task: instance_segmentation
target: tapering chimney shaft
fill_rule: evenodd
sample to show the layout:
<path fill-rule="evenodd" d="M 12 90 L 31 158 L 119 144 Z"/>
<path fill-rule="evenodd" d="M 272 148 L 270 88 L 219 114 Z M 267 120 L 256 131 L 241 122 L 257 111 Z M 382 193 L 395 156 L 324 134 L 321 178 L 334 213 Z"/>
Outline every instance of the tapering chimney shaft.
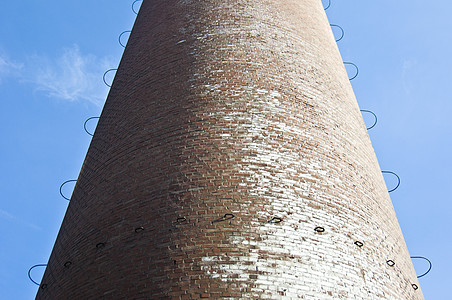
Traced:
<path fill-rule="evenodd" d="M 423 299 L 416 276 L 377 161 L 330 27 L 320 0 L 144 0 L 90 146 L 38 293 L 37 299 L 168 299 L 228 298 L 279 299 Z"/>

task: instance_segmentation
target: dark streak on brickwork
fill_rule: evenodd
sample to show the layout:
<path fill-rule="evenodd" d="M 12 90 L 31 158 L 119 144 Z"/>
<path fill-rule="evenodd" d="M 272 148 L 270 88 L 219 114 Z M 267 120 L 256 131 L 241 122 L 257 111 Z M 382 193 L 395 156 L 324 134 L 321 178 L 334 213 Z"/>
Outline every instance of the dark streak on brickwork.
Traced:
<path fill-rule="evenodd" d="M 43 279 L 48 288 L 39 290 L 37 299 L 178 299 L 219 298 L 292 299 L 423 299 L 422 291 L 412 289 L 412 283 L 418 284 L 384 181 L 343 64 L 320 0 L 144 0 L 93 138 Z M 363 241 L 363 247 L 356 247 L 354 241 Z M 313 231 L 317 226 L 324 227 L 324 232 Z M 388 268 L 388 258 L 397 264 Z"/>

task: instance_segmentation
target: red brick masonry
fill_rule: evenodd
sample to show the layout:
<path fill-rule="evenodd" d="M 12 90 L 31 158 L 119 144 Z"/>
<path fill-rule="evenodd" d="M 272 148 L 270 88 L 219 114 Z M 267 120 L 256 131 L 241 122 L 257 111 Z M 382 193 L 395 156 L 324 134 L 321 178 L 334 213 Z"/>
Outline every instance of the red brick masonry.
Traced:
<path fill-rule="evenodd" d="M 37 299 L 196 299 L 200 298 L 309 299 L 423 299 L 421 288 L 415 290 L 411 284 L 419 285 L 376 158 L 330 27 L 320 0 L 144 0 L 99 122 L 47 267 Z"/>

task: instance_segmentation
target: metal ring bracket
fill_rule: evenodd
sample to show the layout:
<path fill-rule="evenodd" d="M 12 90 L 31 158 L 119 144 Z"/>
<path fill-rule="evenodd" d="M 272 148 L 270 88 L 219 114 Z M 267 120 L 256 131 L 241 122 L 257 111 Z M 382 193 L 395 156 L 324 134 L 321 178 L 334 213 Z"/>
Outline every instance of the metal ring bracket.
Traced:
<path fill-rule="evenodd" d="M 382 173 L 391 174 L 397 177 L 398 182 L 396 186 L 397 187 L 395 187 L 392 189 L 387 191 L 390 193 L 396 190 L 400 185 L 401 181 L 399 176 L 395 173 L 391 171 L 382 171 Z"/>
<path fill-rule="evenodd" d="M 395 266 L 395 262 L 392 260 L 387 260 L 387 262 L 386 262 L 390 267 L 394 267 Z"/>
<path fill-rule="evenodd" d="M 332 27 L 336 27 L 340 29 L 341 33 L 341 34 L 340 38 L 334 40 L 336 40 L 336 42 L 338 42 L 343 39 L 343 38 L 345 34 L 345 33 L 342 27 L 338 25 L 332 24 L 329 25 Z"/>
<path fill-rule="evenodd" d="M 91 136 L 93 136 L 93 134 L 89 132 L 86 126 L 89 121 L 94 119 L 98 119 L 101 117 L 91 117 L 87 119 L 86 119 L 84 123 L 84 129 L 87 134 Z"/>
<path fill-rule="evenodd" d="M 65 199 L 69 201 L 70 201 L 70 198 L 68 198 L 65 196 L 64 195 L 62 191 L 63 186 L 68 183 L 71 182 L 77 182 L 77 180 L 68 180 L 64 182 L 60 185 L 60 187 L 59 192 L 60 190 L 60 195 Z"/>
<path fill-rule="evenodd" d="M 277 217 L 273 217 L 272 219 L 267 222 L 270 223 L 275 223 L 273 224 L 281 223 L 283 221 L 282 218 Z"/>
<path fill-rule="evenodd" d="M 355 241 L 354 244 L 359 247 L 361 247 L 359 248 L 363 247 L 364 243 L 363 245 L 363 242 L 359 241 Z"/>
<path fill-rule="evenodd" d="M 430 272 L 432 268 L 432 264 L 430 260 L 425 257 L 419 256 L 412 256 L 411 259 L 421 259 L 425 260 L 429 263 L 429 267 L 427 271 L 421 275 L 417 276 L 417 278 L 420 278 L 426 275 Z"/>
<path fill-rule="evenodd" d="M 318 226 L 316 227 L 315 227 L 314 231 L 318 233 L 322 233 L 325 232 L 325 228 Z"/>
<path fill-rule="evenodd" d="M 106 86 L 107 85 L 109 87 L 111 87 L 111 85 L 106 82 L 106 77 L 107 73 L 108 73 L 112 71 L 117 71 L 117 69 L 110 69 L 106 71 L 105 72 L 103 75 L 103 80 Z"/>
<path fill-rule="evenodd" d="M 144 231 L 144 227 L 139 227 L 135 229 L 135 233 L 138 233 Z"/>
<path fill-rule="evenodd" d="M 234 215 L 230 213 L 226 213 L 223 217 L 224 220 L 229 220 L 234 218 L 235 216 Z"/>
<path fill-rule="evenodd" d="M 356 74 L 350 78 L 349 79 L 350 81 L 354 79 L 358 76 L 359 72 L 359 69 L 354 63 L 350 62 L 343 62 L 345 66 L 346 65 L 350 65 L 354 66 L 356 70 Z"/>
<path fill-rule="evenodd" d="M 184 217 L 178 217 L 176 220 L 177 223 L 179 224 L 188 222 L 188 220 Z"/>
<path fill-rule="evenodd" d="M 132 10 L 137 16 L 138 12 L 139 11 L 136 11 L 134 7 L 136 6 L 134 5 L 138 2 L 141 2 L 143 0 L 135 0 L 132 4 Z"/>
<path fill-rule="evenodd" d="M 39 286 L 41 286 L 41 284 L 36 282 L 36 281 L 33 280 L 31 276 L 31 272 L 34 268 L 39 267 L 47 267 L 47 264 L 38 264 L 33 266 L 29 269 L 28 274 L 28 276 L 31 281 L 35 284 Z M 43 288 L 45 288 L 44 286 Z"/>
<path fill-rule="evenodd" d="M 212 220 L 212 224 L 225 221 L 228 220 L 230 220 L 234 218 L 235 217 L 234 214 L 231 213 L 227 213 L 222 217 L 213 221 Z"/>
<path fill-rule="evenodd" d="M 377 118 L 376 114 L 369 110 L 359 110 L 362 112 L 369 113 L 373 115 L 375 120 L 373 124 L 369 127 L 366 127 L 367 130 L 369 130 L 376 126 L 377 122 L 378 122 L 378 118 Z"/>
<path fill-rule="evenodd" d="M 119 35 L 118 40 L 119 44 L 123 47 L 124 47 L 125 49 L 126 45 L 122 43 L 121 38 L 124 34 L 129 33 L 131 33 L 131 31 L 129 30 L 125 31 L 124 31 Z"/>

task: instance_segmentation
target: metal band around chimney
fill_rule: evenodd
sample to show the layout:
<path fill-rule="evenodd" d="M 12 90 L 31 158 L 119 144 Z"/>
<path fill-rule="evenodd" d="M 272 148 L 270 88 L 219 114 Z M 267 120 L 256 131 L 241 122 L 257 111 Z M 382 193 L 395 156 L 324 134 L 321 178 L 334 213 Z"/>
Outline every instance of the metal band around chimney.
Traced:
<path fill-rule="evenodd" d="M 34 268 L 41 267 L 47 267 L 47 264 L 39 264 L 32 266 L 28 271 L 28 276 L 30 280 L 30 281 L 39 286 L 41 285 L 41 284 L 35 281 L 31 276 L 31 272 Z"/>
<path fill-rule="evenodd" d="M 382 171 L 383 174 L 391 174 L 395 176 L 396 176 L 396 177 L 398 181 L 397 185 L 393 188 L 387 191 L 390 193 L 394 191 L 399 187 L 401 183 L 401 179 L 400 178 L 395 172 L 389 171 Z"/>
<path fill-rule="evenodd" d="M 349 78 L 350 81 L 354 79 L 358 76 L 359 72 L 359 69 L 357 65 L 351 62 L 343 62 L 345 66 L 346 65 L 352 65 L 356 70 L 356 74 L 355 72 L 354 76 L 350 77 Z"/>
<path fill-rule="evenodd" d="M 412 256 L 411 259 L 422 259 L 428 262 L 429 263 L 429 267 L 427 271 L 422 274 L 416 277 L 419 278 L 420 278 L 426 275 L 431 271 L 432 267 L 432 263 L 428 258 L 421 256 Z"/>
<path fill-rule="evenodd" d="M 345 33 L 342 27 L 338 25 L 332 24 L 330 24 L 331 27 L 335 27 L 340 29 L 341 32 L 341 36 L 339 38 L 335 38 L 336 42 L 338 42 L 342 40 L 345 34 Z M 334 36 L 334 33 L 333 34 Z"/>
<path fill-rule="evenodd" d="M 68 180 L 64 182 L 60 185 L 59 191 L 61 196 L 65 199 L 69 201 L 70 201 L 70 198 L 66 197 L 63 193 L 62 190 L 63 186 L 70 182 L 77 182 L 77 180 Z"/>
<path fill-rule="evenodd" d="M 374 118 L 374 123 L 370 126 L 365 128 L 368 130 L 369 130 L 375 127 L 378 121 L 377 115 L 373 112 L 369 110 L 359 110 L 362 112 L 368 113 L 372 114 Z"/>

